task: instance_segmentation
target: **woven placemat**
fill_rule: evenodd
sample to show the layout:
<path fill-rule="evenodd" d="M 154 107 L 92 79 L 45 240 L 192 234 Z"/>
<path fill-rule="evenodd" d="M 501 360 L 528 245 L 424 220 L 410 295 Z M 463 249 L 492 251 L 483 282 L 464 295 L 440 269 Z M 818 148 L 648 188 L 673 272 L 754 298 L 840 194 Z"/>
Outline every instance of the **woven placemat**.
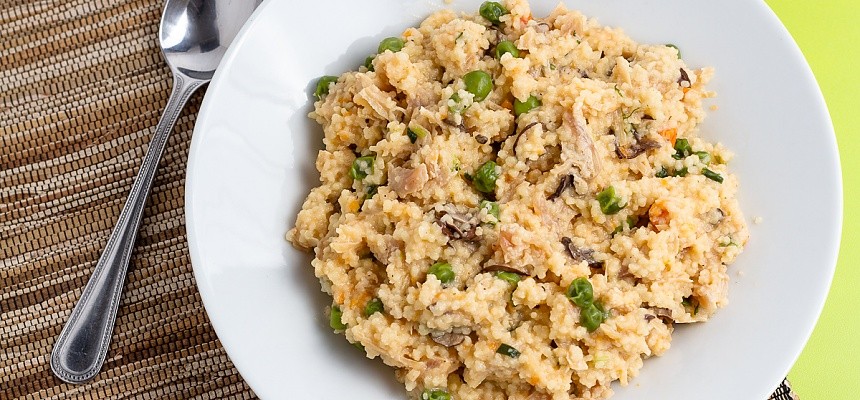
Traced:
<path fill-rule="evenodd" d="M 194 281 L 187 248 L 183 206 L 186 159 L 194 121 L 202 96 L 193 96 L 168 142 L 142 223 L 106 364 L 92 383 L 79 386 L 63 383 L 52 375 L 49 365 L 50 350 L 81 292 L 119 214 L 151 135 L 170 92 L 170 74 L 158 53 L 157 28 L 163 2 L 155 0 L 0 0 L 0 227 L 0 399 L 103 399 L 108 398 L 169 399 L 255 398 L 254 394 L 236 371 L 210 325 Z M 771 397 L 775 400 L 793 399 L 786 385 Z"/>

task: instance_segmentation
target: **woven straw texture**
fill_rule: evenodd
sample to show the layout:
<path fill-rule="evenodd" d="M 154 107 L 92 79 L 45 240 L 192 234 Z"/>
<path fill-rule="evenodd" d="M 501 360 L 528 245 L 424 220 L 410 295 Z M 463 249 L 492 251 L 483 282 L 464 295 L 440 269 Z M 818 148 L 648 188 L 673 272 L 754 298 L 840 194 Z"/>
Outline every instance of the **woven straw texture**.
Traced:
<path fill-rule="evenodd" d="M 183 210 L 184 176 L 191 133 L 202 95 L 193 96 L 169 140 L 146 208 L 105 366 L 93 382 L 78 386 L 63 383 L 52 375 L 49 365 L 50 350 L 88 279 L 128 193 L 151 134 L 170 93 L 170 76 L 157 47 L 157 27 L 163 2 L 153 0 L 0 0 L 0 185 L 0 399 L 210 399 L 255 397 L 229 360 L 204 311 L 194 280 L 188 254 Z M 790 389 L 782 386 L 771 399 L 790 400 Z"/>

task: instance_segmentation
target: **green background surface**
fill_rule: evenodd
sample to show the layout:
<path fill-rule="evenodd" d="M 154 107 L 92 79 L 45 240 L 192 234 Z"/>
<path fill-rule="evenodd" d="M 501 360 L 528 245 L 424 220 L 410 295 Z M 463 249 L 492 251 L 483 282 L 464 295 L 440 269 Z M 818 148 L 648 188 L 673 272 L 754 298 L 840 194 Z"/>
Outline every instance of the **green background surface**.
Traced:
<path fill-rule="evenodd" d="M 860 197 L 860 154 L 860 136 L 857 128 L 860 124 L 860 51 L 860 1 L 851 0 L 801 1 L 795 0 L 767 0 L 769 4 L 792 35 L 804 54 L 822 90 L 835 128 L 840 154 L 843 177 L 844 199 L 844 217 L 841 249 L 833 284 L 822 314 L 814 331 L 802 354 L 789 374 L 789 379 L 802 400 L 827 399 L 860 399 L 860 314 L 856 305 L 860 304 L 860 268 L 860 247 L 856 244 L 860 236 L 860 210 L 856 206 Z"/>

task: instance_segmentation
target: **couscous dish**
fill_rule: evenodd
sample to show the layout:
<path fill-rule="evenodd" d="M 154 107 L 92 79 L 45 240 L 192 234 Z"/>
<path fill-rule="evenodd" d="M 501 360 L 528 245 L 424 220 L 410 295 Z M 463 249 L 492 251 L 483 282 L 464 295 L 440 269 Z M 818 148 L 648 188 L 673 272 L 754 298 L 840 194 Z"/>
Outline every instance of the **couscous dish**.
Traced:
<path fill-rule="evenodd" d="M 543 399 L 604 399 L 612 396 L 611 382 L 627 385 L 643 366 L 644 359 L 667 352 L 674 325 L 705 321 L 727 302 L 728 266 L 742 250 L 749 235 L 736 199 L 737 178 L 728 171 L 729 150 L 701 138 L 696 128 L 705 116 L 701 100 L 714 95 L 705 88 L 713 70 L 687 66 L 675 45 L 636 43 L 622 32 L 560 6 L 543 19 L 532 15 L 526 0 L 511 0 L 504 3 L 485 2 L 473 16 L 441 10 L 399 36 L 385 39 L 358 70 L 319 80 L 312 117 L 323 127 L 325 147 L 316 160 L 321 182 L 309 194 L 287 238 L 297 247 L 314 252 L 313 269 L 333 302 L 328 312 L 332 328 L 372 358 L 379 357 L 393 368 L 412 398 L 428 400 Z"/>

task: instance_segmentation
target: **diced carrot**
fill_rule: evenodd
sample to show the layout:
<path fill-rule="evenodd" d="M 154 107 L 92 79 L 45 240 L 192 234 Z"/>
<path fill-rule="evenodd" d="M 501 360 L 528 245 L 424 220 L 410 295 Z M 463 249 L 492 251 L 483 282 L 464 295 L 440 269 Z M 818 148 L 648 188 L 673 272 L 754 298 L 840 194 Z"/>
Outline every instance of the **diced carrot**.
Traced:
<path fill-rule="evenodd" d="M 508 99 L 504 99 L 504 100 L 501 104 L 502 107 L 509 110 L 513 110 L 513 106 L 512 102 Z"/>
<path fill-rule="evenodd" d="M 690 90 L 692 89 L 689 87 L 685 87 L 682 89 L 684 94 L 685 94 Z"/>
<path fill-rule="evenodd" d="M 674 146 L 677 136 L 677 129 L 675 128 L 671 128 L 659 132 L 660 135 L 668 141 Z"/>
<path fill-rule="evenodd" d="M 532 18 L 531 14 L 525 16 L 523 16 L 520 18 L 522 25 L 527 25 L 527 24 Z"/>

